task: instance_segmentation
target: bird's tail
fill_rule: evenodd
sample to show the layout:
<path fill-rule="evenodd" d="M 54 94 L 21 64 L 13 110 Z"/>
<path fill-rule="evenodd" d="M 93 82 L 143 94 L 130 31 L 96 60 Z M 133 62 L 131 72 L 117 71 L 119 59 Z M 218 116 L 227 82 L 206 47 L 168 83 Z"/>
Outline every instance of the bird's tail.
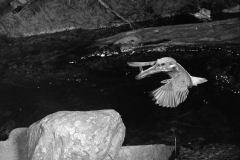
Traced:
<path fill-rule="evenodd" d="M 198 77 L 190 76 L 192 81 L 193 85 L 196 86 L 199 84 L 206 82 L 207 82 L 207 79 Z"/>

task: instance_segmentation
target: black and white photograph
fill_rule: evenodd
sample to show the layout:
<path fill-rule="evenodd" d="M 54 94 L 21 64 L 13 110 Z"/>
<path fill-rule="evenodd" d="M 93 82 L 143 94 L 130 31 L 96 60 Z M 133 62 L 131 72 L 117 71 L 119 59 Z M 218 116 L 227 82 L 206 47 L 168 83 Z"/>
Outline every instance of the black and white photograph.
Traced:
<path fill-rule="evenodd" d="M 0 160 L 240 160 L 240 0 L 0 0 Z"/>

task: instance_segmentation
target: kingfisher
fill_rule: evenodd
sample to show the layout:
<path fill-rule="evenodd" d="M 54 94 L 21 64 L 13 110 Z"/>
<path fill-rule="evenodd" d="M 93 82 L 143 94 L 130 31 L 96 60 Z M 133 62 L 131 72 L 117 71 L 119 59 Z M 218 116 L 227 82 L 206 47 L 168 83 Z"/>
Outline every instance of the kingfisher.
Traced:
<path fill-rule="evenodd" d="M 162 72 L 166 72 L 170 77 L 170 79 L 167 79 L 160 82 L 164 84 L 164 85 L 151 92 L 151 94 L 156 102 L 155 103 L 163 107 L 169 107 L 171 108 L 176 107 L 181 103 L 186 100 L 187 96 L 189 92 L 188 88 L 190 88 L 193 86 L 197 86 L 197 85 L 202 83 L 207 82 L 207 79 L 198 77 L 191 76 L 180 64 L 176 62 L 176 60 L 170 57 L 164 57 L 160 59 L 157 59 L 157 61 L 143 62 L 128 62 L 128 65 L 134 67 L 139 67 L 140 71 L 140 72 L 136 77 L 137 80 L 139 80 L 146 77 L 156 73 Z M 145 70 L 143 70 L 142 66 L 148 66 L 150 65 L 151 67 Z"/>

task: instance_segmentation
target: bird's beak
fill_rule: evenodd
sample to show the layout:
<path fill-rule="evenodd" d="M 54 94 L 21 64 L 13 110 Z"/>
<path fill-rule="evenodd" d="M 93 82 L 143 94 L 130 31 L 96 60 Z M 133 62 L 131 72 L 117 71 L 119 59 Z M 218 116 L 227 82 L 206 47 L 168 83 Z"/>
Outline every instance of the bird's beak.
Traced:
<path fill-rule="evenodd" d="M 135 67 L 141 67 L 151 65 L 152 66 L 157 62 L 155 61 L 152 61 L 148 62 L 130 62 L 126 63 L 130 66 Z"/>
<path fill-rule="evenodd" d="M 137 80 L 144 78 L 147 76 L 151 76 L 150 75 L 164 71 L 169 71 L 169 69 L 165 68 L 167 67 L 158 63 L 156 62 L 158 61 L 152 61 L 150 62 L 128 62 L 128 66 L 129 65 L 133 67 L 138 67 L 140 68 L 140 72 L 136 77 Z M 142 69 L 143 66 L 149 66 L 147 65 L 151 65 L 153 66 L 145 70 Z"/>

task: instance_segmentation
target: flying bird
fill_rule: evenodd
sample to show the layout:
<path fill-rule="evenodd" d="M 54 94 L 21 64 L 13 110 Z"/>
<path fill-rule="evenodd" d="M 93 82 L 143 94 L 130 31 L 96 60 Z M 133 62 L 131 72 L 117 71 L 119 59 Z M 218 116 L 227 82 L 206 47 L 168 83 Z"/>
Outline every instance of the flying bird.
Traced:
<path fill-rule="evenodd" d="M 151 94 L 156 102 L 159 106 L 168 107 L 176 107 L 181 103 L 186 100 L 187 96 L 189 92 L 188 88 L 189 88 L 208 81 L 204 78 L 195 77 L 190 75 L 180 64 L 176 62 L 176 60 L 170 57 L 163 57 L 165 58 L 157 59 L 157 61 L 143 62 L 128 62 L 128 65 L 134 67 L 138 67 L 140 68 L 140 72 L 136 77 L 137 80 L 139 80 L 146 77 L 156 73 L 162 72 L 166 72 L 170 77 L 170 79 L 167 79 L 160 82 L 164 84 L 164 85 L 157 89 L 152 92 L 151 93 Z M 148 65 L 153 66 L 145 70 L 143 70 L 142 66 L 150 66 Z"/>

